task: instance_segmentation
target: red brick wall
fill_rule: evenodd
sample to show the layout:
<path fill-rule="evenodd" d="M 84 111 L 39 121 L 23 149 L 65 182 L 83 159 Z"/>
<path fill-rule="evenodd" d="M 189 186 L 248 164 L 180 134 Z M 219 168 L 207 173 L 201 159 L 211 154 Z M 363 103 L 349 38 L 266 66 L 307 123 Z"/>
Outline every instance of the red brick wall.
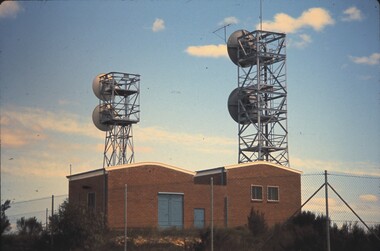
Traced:
<path fill-rule="evenodd" d="M 186 206 L 188 209 L 188 213 L 190 214 L 191 224 L 188 225 L 188 227 L 192 227 L 194 218 L 193 212 L 194 208 L 205 208 L 205 225 L 210 227 L 211 221 L 211 185 L 194 185 L 192 191 L 189 192 L 189 196 L 188 202 L 191 202 Z M 225 225 L 224 200 L 225 195 L 226 197 L 226 186 L 214 185 L 213 188 L 214 200 L 213 198 L 214 204 L 214 226 L 219 226 L 221 227 Z"/>
<path fill-rule="evenodd" d="M 247 217 L 249 214 L 251 207 L 264 213 L 268 225 L 273 225 L 276 223 L 284 221 L 296 211 L 301 205 L 300 174 L 291 172 L 275 167 L 268 165 L 258 165 L 229 169 L 227 172 L 228 186 L 227 190 L 229 203 L 229 226 L 237 226 L 247 224 Z M 251 201 L 251 185 L 258 185 L 263 186 L 263 201 L 259 202 Z M 279 186 L 279 202 L 267 202 L 267 186 Z"/>
<path fill-rule="evenodd" d="M 172 169 L 156 164 L 147 164 L 121 168 L 108 168 L 108 184 L 107 195 L 108 225 L 112 228 L 124 228 L 124 198 L 125 184 L 127 184 L 127 206 L 128 228 L 158 227 L 158 192 L 183 193 L 184 205 L 184 227 L 189 228 L 193 226 L 194 218 L 193 212 L 195 208 L 205 208 L 205 225 L 210 226 L 210 208 L 211 192 L 209 184 L 194 184 L 194 176 L 190 173 Z M 226 215 L 225 208 L 225 198 L 228 197 L 228 227 L 247 225 L 247 217 L 252 207 L 264 213 L 269 226 L 285 220 L 301 206 L 300 174 L 281 169 L 270 165 L 258 164 L 234 168 L 226 169 L 227 186 L 219 185 L 214 185 L 214 226 L 225 226 Z M 70 181 L 69 190 L 70 201 L 87 203 L 87 193 L 92 191 L 96 192 L 96 204 L 97 210 L 102 209 L 104 176 L 98 176 L 74 181 Z M 251 185 L 263 185 L 263 202 L 251 202 Z M 279 186 L 279 202 L 268 202 L 266 192 L 267 186 Z M 88 185 L 89 189 L 82 188 Z"/>
<path fill-rule="evenodd" d="M 87 207 L 87 194 L 90 192 L 95 192 L 95 211 L 104 213 L 104 184 L 105 180 L 103 175 L 100 175 L 83 179 L 73 180 L 69 182 L 69 203 L 76 203 L 81 204 Z"/>
<path fill-rule="evenodd" d="M 108 194 L 108 223 L 111 228 L 124 228 L 124 192 L 125 184 L 127 184 L 127 214 L 129 227 L 156 227 L 158 220 L 158 192 L 168 192 L 185 193 L 191 185 L 192 181 L 192 175 L 168 169 L 164 167 L 151 165 L 143 166 L 112 170 L 112 167 L 108 172 L 109 179 Z M 186 194 L 185 199 L 186 202 Z"/>
<path fill-rule="evenodd" d="M 124 228 L 124 184 L 127 184 L 127 212 L 128 218 L 127 223 L 129 227 L 157 227 L 158 219 L 158 193 L 163 192 L 184 193 L 184 227 L 189 228 L 193 226 L 194 218 L 193 212 L 194 208 L 204 208 L 206 225 L 208 225 L 210 220 L 210 208 L 211 192 L 209 185 L 194 185 L 193 180 L 193 175 L 155 165 L 142 166 L 122 169 L 109 170 L 108 174 L 109 178 L 108 202 L 108 223 L 111 228 Z M 224 212 L 223 208 L 225 188 L 224 186 L 214 186 L 214 200 L 215 204 L 214 219 L 222 225 L 224 224 Z"/>

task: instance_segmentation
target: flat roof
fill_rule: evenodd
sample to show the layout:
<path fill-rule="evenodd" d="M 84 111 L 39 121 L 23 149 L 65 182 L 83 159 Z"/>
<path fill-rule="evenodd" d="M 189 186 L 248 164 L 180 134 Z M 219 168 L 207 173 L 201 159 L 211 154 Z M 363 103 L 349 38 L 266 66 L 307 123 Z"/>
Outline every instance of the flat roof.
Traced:
<path fill-rule="evenodd" d="M 225 167 L 220 167 L 216 168 L 208 169 L 196 171 L 196 173 L 195 177 L 205 176 L 215 174 L 219 174 L 224 172 L 225 171 Z"/>
<path fill-rule="evenodd" d="M 106 171 L 105 169 L 101 168 L 102 169 L 98 169 L 85 172 L 71 175 L 67 176 L 66 177 L 70 180 L 68 181 L 78 180 L 86 178 L 94 177 L 97 176 L 102 175 L 107 172 Z"/>

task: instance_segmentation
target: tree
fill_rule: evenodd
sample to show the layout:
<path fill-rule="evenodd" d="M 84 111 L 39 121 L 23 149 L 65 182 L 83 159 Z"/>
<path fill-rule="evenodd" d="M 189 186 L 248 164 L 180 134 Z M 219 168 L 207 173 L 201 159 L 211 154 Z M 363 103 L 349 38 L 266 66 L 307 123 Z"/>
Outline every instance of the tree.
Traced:
<path fill-rule="evenodd" d="M 264 217 L 264 213 L 260 213 L 257 209 L 256 212 L 252 206 L 249 216 L 247 217 L 248 223 L 248 228 L 252 233 L 255 236 L 261 235 L 265 233 L 267 233 L 266 232 L 268 228 Z"/>
<path fill-rule="evenodd" d="M 42 225 L 42 223 L 37 221 L 36 217 L 33 217 L 26 219 L 23 217 L 21 219 L 17 220 L 17 228 L 20 235 L 37 236 L 41 234 L 43 230 Z"/>
<path fill-rule="evenodd" d="M 10 230 L 10 223 L 8 218 L 5 213 L 6 210 L 10 208 L 10 200 L 6 200 L 1 206 L 1 235 L 6 232 Z"/>
<path fill-rule="evenodd" d="M 58 214 L 53 215 L 51 218 L 51 230 L 53 234 L 53 240 L 55 247 L 60 248 L 63 250 L 73 249 L 77 248 L 83 250 L 94 250 L 104 242 L 103 236 L 106 231 L 102 215 L 94 211 L 83 206 L 65 201 L 60 206 Z"/>

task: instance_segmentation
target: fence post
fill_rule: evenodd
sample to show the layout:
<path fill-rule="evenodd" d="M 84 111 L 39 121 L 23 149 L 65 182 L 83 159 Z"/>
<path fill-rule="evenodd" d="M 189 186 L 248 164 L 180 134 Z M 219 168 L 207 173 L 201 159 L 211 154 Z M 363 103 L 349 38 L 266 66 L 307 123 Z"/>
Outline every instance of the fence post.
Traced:
<path fill-rule="evenodd" d="M 127 184 L 125 184 L 124 199 L 124 251 L 127 251 Z"/>
<path fill-rule="evenodd" d="M 53 224 L 51 224 L 53 222 L 50 222 L 51 237 L 51 245 L 52 249 L 54 245 L 53 238 Z M 51 207 L 52 205 L 51 214 L 51 221 L 53 220 L 54 212 L 54 195 L 52 195 L 52 203 Z"/>
<path fill-rule="evenodd" d="M 327 170 L 325 170 L 325 195 L 326 213 L 326 241 L 327 251 L 330 251 L 330 223 L 329 214 L 328 197 L 328 183 L 327 174 Z"/>
<path fill-rule="evenodd" d="M 214 200 L 213 195 L 213 178 L 212 176 L 210 181 L 211 189 L 211 211 L 210 209 L 211 213 L 211 251 L 215 250 L 214 249 L 214 242 L 213 244 L 214 240 L 214 233 L 213 228 L 214 230 L 214 224 L 213 220 L 214 216 L 213 211 L 214 208 L 213 207 L 214 202 L 212 201 Z"/>
<path fill-rule="evenodd" d="M 46 208 L 46 213 L 45 218 L 46 216 L 45 221 L 45 228 L 47 232 L 49 228 L 47 227 L 49 227 L 48 222 L 48 208 Z"/>

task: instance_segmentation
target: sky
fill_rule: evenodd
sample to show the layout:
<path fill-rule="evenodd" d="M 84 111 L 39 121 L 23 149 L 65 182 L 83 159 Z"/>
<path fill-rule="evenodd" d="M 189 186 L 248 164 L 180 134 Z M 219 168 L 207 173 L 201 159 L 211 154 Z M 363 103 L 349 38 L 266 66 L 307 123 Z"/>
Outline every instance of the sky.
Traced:
<path fill-rule="evenodd" d="M 238 160 L 237 125 L 227 111 L 227 100 L 231 91 L 237 87 L 237 68 L 228 57 L 225 40 L 234 30 L 243 29 L 253 31 L 260 28 L 260 1 L 190 0 L 126 1 L 7 1 L 0 4 L 0 99 L 1 131 L 1 200 L 10 199 L 15 202 L 67 193 L 68 182 L 66 176 L 70 174 L 70 165 L 73 174 L 101 168 L 103 164 L 104 132 L 98 130 L 92 123 L 92 111 L 99 102 L 92 90 L 92 80 L 96 75 L 113 71 L 140 74 L 140 122 L 132 127 L 136 162 L 160 162 L 193 171 L 235 164 Z M 379 3 L 374 0 L 352 1 L 330 1 L 262 0 L 262 29 L 287 33 L 287 71 L 289 151 L 290 166 L 306 173 L 343 172 L 355 175 L 380 175 L 380 34 Z M 374 203 L 380 209 L 380 192 L 378 183 L 356 196 L 359 201 Z M 225 38 L 223 26 L 228 24 Z"/>

